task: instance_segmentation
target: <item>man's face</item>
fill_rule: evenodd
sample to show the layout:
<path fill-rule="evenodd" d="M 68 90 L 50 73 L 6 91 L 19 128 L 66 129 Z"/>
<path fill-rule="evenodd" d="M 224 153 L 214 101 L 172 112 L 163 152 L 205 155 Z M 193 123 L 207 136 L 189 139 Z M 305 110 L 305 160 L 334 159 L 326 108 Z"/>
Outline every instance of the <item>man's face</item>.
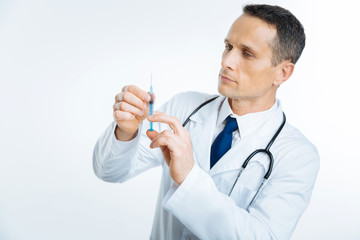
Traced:
<path fill-rule="evenodd" d="M 232 99 L 255 100 L 266 99 L 270 96 L 275 96 L 277 86 L 273 84 L 276 78 L 275 71 L 276 67 L 273 67 L 271 62 L 272 54 L 271 42 L 276 36 L 276 29 L 260 19 L 246 15 L 242 15 L 232 25 L 225 39 L 225 49 L 222 56 L 221 69 L 219 75 L 219 80 L 218 87 L 219 93 Z"/>

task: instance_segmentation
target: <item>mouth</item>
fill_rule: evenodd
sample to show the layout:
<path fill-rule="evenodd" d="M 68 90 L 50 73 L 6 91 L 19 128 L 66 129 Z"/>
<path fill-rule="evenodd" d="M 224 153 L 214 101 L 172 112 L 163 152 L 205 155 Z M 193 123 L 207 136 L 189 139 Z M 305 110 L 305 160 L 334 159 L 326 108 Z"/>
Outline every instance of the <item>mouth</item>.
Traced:
<path fill-rule="evenodd" d="M 219 76 L 221 80 L 221 81 L 226 83 L 227 82 L 231 82 L 235 83 L 237 81 L 235 81 L 229 77 L 225 75 L 221 74 L 219 74 Z"/>

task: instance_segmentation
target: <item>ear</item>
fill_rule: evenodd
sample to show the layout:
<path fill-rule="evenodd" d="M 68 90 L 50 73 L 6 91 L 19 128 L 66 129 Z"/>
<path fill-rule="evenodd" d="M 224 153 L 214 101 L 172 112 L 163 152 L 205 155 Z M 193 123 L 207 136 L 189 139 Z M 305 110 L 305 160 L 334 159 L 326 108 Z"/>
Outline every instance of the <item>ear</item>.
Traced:
<path fill-rule="evenodd" d="M 294 68 L 294 64 L 292 63 L 288 60 L 284 61 L 277 66 L 276 67 L 276 79 L 273 84 L 278 87 L 288 79 L 289 79 L 293 72 Z"/>

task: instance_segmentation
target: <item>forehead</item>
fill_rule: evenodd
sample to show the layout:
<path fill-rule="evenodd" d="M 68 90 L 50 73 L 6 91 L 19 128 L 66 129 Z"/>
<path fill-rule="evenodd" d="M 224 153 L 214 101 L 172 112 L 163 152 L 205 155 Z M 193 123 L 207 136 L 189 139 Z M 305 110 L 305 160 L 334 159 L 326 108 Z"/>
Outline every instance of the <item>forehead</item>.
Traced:
<path fill-rule="evenodd" d="M 243 45 L 247 46 L 259 52 L 267 50 L 271 50 L 271 45 L 272 40 L 276 37 L 276 28 L 270 25 L 264 21 L 256 17 L 251 16 L 244 14 L 238 17 L 232 25 L 227 35 L 226 39 L 230 41 L 232 44 L 240 46 Z"/>

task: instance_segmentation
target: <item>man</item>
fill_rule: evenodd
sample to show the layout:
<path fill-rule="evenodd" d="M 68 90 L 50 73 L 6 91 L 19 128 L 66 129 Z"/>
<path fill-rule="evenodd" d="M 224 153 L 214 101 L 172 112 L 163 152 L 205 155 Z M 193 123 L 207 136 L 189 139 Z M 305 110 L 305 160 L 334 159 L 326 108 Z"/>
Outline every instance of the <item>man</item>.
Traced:
<path fill-rule="evenodd" d="M 125 86 L 115 98 L 114 111 L 114 121 L 99 139 L 94 150 L 93 162 L 96 175 L 103 180 L 113 182 L 123 182 L 150 168 L 161 165 L 163 168 L 161 185 L 151 237 L 153 239 L 289 239 L 301 215 L 309 204 L 311 193 L 319 168 L 319 159 L 316 149 L 297 129 L 285 122 L 280 103 L 276 98 L 276 92 L 279 86 L 290 77 L 305 45 L 305 35 L 301 23 L 288 11 L 278 6 L 260 5 L 248 5 L 243 8 L 244 13 L 233 23 L 225 39 L 225 46 L 219 75 L 218 90 L 221 96 L 209 102 L 191 116 L 193 110 L 203 103 L 214 97 L 203 93 L 189 92 L 178 94 L 160 108 L 158 112 L 152 116 L 148 115 L 150 95 L 136 86 Z M 246 158 L 257 149 L 264 149 L 267 145 L 271 146 L 270 150 L 274 159 L 273 165 L 268 155 L 263 152 L 256 154 L 250 161 L 237 180 L 238 174 Z M 271 175 L 258 192 L 260 185 L 269 168 L 272 168 Z M 148 131 L 148 123 L 145 119 L 154 122 L 156 131 Z M 190 116 L 189 121 L 183 128 L 182 123 Z M 272 142 L 275 134 L 277 138 Z"/>

